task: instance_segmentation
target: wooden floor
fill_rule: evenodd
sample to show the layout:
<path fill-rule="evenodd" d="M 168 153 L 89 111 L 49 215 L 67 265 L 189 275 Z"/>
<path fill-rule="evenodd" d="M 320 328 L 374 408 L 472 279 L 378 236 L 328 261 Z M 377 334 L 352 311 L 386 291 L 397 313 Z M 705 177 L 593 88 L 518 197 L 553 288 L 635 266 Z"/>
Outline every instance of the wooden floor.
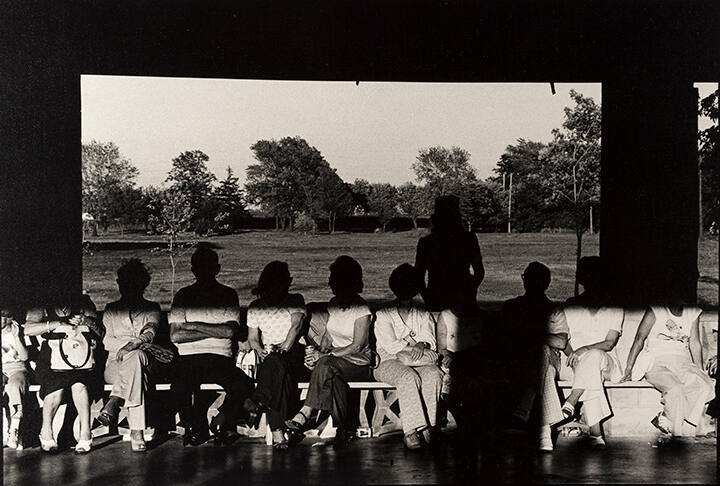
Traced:
<path fill-rule="evenodd" d="M 357 440 L 345 449 L 337 451 L 330 447 L 312 447 L 313 442 L 308 439 L 291 451 L 275 452 L 260 439 L 244 439 L 229 447 L 217 448 L 210 443 L 196 448 L 183 447 L 181 439 L 176 436 L 154 447 L 145 454 L 132 453 L 128 444 L 113 437 L 96 439 L 96 449 L 88 455 L 76 456 L 69 450 L 50 456 L 35 448 L 20 452 L 4 449 L 4 485 L 133 485 L 236 484 L 259 485 L 282 484 L 437 484 L 493 482 L 586 483 L 697 483 L 716 484 L 717 475 L 715 439 L 688 439 L 667 448 L 652 448 L 645 439 L 610 439 L 606 450 L 591 450 L 581 438 L 559 438 L 555 453 L 523 453 L 506 438 L 506 447 L 499 443 L 498 450 L 503 450 L 494 466 L 483 468 L 477 454 L 458 446 L 454 435 L 445 435 L 434 450 L 406 451 L 396 433 L 378 438 Z"/>

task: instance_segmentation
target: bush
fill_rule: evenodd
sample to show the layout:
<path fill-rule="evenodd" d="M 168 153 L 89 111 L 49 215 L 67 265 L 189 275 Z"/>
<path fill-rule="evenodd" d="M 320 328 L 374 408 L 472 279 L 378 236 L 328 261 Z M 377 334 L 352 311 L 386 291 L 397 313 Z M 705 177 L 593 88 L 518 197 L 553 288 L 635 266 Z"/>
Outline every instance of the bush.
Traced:
<path fill-rule="evenodd" d="M 305 233 L 314 232 L 316 228 L 315 222 L 310 216 L 305 213 L 300 213 L 297 217 L 295 223 L 294 230 Z"/>

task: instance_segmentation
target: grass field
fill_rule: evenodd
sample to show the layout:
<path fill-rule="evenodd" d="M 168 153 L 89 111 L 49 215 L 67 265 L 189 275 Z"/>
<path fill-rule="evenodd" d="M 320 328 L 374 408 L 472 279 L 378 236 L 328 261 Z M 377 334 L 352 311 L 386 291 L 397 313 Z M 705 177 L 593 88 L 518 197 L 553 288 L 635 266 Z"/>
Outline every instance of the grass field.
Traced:
<path fill-rule="evenodd" d="M 363 233 L 346 233 L 314 235 L 268 231 L 254 231 L 232 235 L 202 239 L 217 247 L 222 267 L 219 280 L 237 290 L 242 304 L 247 304 L 252 298 L 251 291 L 263 266 L 271 260 L 287 261 L 294 279 L 293 290 L 302 293 L 307 301 L 326 300 L 331 296 L 327 285 L 328 267 L 337 255 L 348 254 L 357 259 L 364 269 L 365 299 L 383 299 L 392 297 L 386 283 L 391 270 L 403 262 L 414 262 L 417 239 L 424 233 L 413 231 L 383 234 Z M 548 265 L 552 272 L 552 282 L 548 293 L 552 299 L 563 299 L 572 295 L 575 269 L 575 238 L 573 234 L 493 234 L 477 234 L 487 274 L 479 292 L 480 300 L 500 301 L 523 293 L 520 274 L 529 261 L 538 260 Z M 153 279 L 146 293 L 147 297 L 168 307 L 171 299 L 171 268 L 168 255 L 152 249 L 163 245 L 161 238 L 142 235 L 131 235 L 123 238 L 103 237 L 93 240 L 96 249 L 84 257 L 84 287 L 99 308 L 118 297 L 115 281 L 117 269 L 123 259 L 139 257 L 150 267 Z M 702 304 L 717 305 L 718 285 L 718 240 L 704 240 L 701 246 L 699 264 L 701 277 L 698 289 Z M 189 266 L 190 250 L 178 261 L 175 290 L 194 281 Z M 598 235 L 585 235 L 582 254 L 598 255 Z"/>

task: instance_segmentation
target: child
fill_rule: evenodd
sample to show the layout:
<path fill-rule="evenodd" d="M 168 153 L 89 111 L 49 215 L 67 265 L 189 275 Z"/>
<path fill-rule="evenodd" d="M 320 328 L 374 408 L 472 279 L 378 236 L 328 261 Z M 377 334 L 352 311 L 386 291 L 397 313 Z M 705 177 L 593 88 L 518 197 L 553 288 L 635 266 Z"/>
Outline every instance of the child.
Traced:
<path fill-rule="evenodd" d="M 24 343 L 24 339 L 20 325 L 14 320 L 10 312 L 6 310 L 0 311 L 2 322 L 2 361 L 4 389 L 8 396 L 10 416 L 7 445 L 11 448 L 22 450 L 22 445 L 19 440 L 19 427 L 23 412 L 22 400 L 27 390 L 28 374 L 26 363 L 28 356 Z"/>

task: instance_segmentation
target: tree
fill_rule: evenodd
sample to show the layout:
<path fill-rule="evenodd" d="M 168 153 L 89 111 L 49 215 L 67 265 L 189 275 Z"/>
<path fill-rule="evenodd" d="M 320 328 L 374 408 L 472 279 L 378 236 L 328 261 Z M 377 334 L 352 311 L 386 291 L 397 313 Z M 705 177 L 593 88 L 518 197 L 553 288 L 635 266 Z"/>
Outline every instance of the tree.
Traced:
<path fill-rule="evenodd" d="M 92 215 L 97 223 L 102 224 L 105 230 L 112 219 L 116 218 L 118 214 L 122 214 L 126 203 L 125 197 L 134 186 L 138 171 L 131 162 L 120 154 L 119 149 L 112 141 L 103 143 L 93 140 L 88 144 L 82 144 L 82 201 L 83 211 Z M 97 236 L 97 226 L 93 225 L 93 235 Z"/>
<path fill-rule="evenodd" d="M 441 146 L 437 146 L 419 150 L 416 160 L 411 167 L 415 173 L 418 181 L 425 184 L 434 199 L 439 196 L 457 193 L 462 185 L 471 180 L 476 180 L 475 172 L 469 161 L 470 155 L 466 150 L 454 146 L 450 149 Z"/>
<path fill-rule="evenodd" d="M 258 164 L 248 165 L 246 189 L 248 199 L 274 215 L 284 228 L 287 220 L 287 227 L 292 231 L 295 218 L 300 212 L 311 213 L 322 205 L 316 202 L 315 188 L 319 180 L 331 170 L 330 166 L 317 149 L 300 137 L 286 137 L 280 140 L 260 140 L 251 146 Z"/>
<path fill-rule="evenodd" d="M 483 228 L 491 227 L 496 228 L 500 221 L 502 216 L 502 206 L 490 184 L 485 182 L 475 180 L 468 183 L 461 187 L 460 202 L 460 207 L 468 228 L 468 231 L 472 231 L 473 226 L 479 225 Z"/>
<path fill-rule="evenodd" d="M 234 216 L 246 213 L 244 202 L 243 192 L 238 182 L 238 178 L 233 175 L 232 167 L 228 166 L 226 178 L 220 181 L 214 192 L 213 196 L 217 212 L 214 221 L 214 230 L 219 232 L 226 233 L 233 231 L 234 227 Z"/>
<path fill-rule="evenodd" d="M 153 197 L 148 204 L 148 222 L 155 232 L 162 234 L 166 237 L 168 245 L 166 250 L 169 256 L 171 267 L 171 295 L 174 295 L 174 287 L 176 271 L 177 259 L 194 244 L 180 244 L 178 240 L 180 235 L 192 230 L 193 224 L 194 211 L 187 199 L 187 195 L 172 187 L 165 190 L 156 190 L 151 193 Z"/>
<path fill-rule="evenodd" d="M 718 186 L 718 181 L 720 177 L 720 126 L 718 122 L 720 118 L 720 88 L 700 101 L 698 113 L 700 117 L 709 117 L 714 124 L 704 130 L 699 131 L 698 137 L 700 164 L 702 177 L 701 181 L 702 189 L 702 222 L 704 230 L 710 228 L 714 224 L 716 228 L 720 223 L 720 192 Z"/>
<path fill-rule="evenodd" d="M 349 213 L 352 207 L 352 197 L 350 191 L 335 170 L 328 167 L 320 170 L 315 183 L 313 198 L 311 200 L 312 212 L 314 219 L 320 214 L 327 214 L 328 218 L 328 229 L 331 234 L 335 232 L 335 222 L 338 214 L 345 214 Z"/>
<path fill-rule="evenodd" d="M 561 129 L 552 130 L 553 139 L 546 149 L 541 152 L 541 169 L 538 180 L 549 192 L 549 198 L 545 201 L 548 206 L 567 208 L 572 213 L 577 241 L 576 258 L 579 263 L 582 251 L 582 237 L 585 227 L 586 216 L 590 207 L 599 203 L 600 191 L 601 117 L 601 107 L 595 103 L 593 99 L 571 90 L 570 95 L 576 106 L 564 108 L 565 118 Z M 577 280 L 575 286 L 575 294 L 579 293 Z"/>
<path fill-rule="evenodd" d="M 371 185 L 366 179 L 356 179 L 351 186 L 352 205 L 354 214 L 366 214 L 370 212 L 368 203 L 368 199 L 371 189 Z"/>
<path fill-rule="evenodd" d="M 381 225 L 383 233 L 385 232 L 387 223 L 397 214 L 397 189 L 389 183 L 371 183 L 367 200 L 370 213 L 375 215 Z"/>
<path fill-rule="evenodd" d="M 417 222 L 418 217 L 428 215 L 432 207 L 432 202 L 429 196 L 429 191 L 423 186 L 418 186 L 409 182 L 402 185 L 397 188 L 397 204 L 399 209 L 402 214 L 411 218 L 415 229 L 419 228 Z"/>
<path fill-rule="evenodd" d="M 165 182 L 170 184 L 169 189 L 178 194 L 188 206 L 191 229 L 199 234 L 207 232 L 212 226 L 214 218 L 215 208 L 213 196 L 213 183 L 217 180 L 207 167 L 209 157 L 200 150 L 184 151 L 172 161 L 172 167 Z"/>

